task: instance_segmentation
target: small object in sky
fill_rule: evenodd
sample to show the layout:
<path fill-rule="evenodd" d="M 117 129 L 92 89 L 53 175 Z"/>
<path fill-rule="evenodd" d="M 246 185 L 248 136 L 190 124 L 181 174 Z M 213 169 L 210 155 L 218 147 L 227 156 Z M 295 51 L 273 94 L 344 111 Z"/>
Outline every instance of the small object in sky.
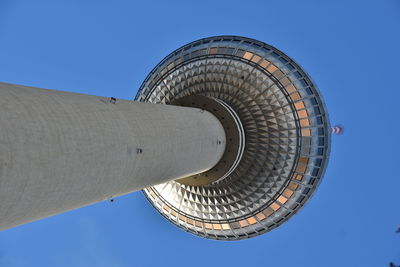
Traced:
<path fill-rule="evenodd" d="M 396 231 L 396 233 L 400 233 L 400 225 L 399 225 Z"/>
<path fill-rule="evenodd" d="M 331 128 L 331 133 L 336 135 L 340 135 L 343 134 L 344 130 L 344 127 L 341 125 L 336 125 L 332 127 Z"/>

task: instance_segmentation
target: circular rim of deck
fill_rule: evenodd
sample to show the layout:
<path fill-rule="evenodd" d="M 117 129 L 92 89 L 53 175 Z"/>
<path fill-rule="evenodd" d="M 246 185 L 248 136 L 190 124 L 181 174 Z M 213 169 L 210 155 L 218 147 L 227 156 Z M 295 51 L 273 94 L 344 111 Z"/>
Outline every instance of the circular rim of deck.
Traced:
<path fill-rule="evenodd" d="M 173 52 L 164 59 L 152 70 L 143 83 L 135 99 L 143 102 L 168 104 L 182 97 L 193 95 L 201 95 L 219 99 L 231 107 L 241 119 L 246 135 L 245 151 L 239 166 L 224 180 L 206 186 L 189 186 L 173 181 L 147 188 L 142 191 L 153 206 L 168 220 L 188 232 L 207 238 L 221 240 L 237 240 L 256 236 L 269 231 L 285 222 L 303 207 L 318 186 L 326 168 L 329 156 L 330 142 L 329 120 L 325 105 L 317 87 L 306 72 L 292 59 L 274 47 L 253 39 L 235 36 L 216 36 L 198 40 L 183 46 Z"/>

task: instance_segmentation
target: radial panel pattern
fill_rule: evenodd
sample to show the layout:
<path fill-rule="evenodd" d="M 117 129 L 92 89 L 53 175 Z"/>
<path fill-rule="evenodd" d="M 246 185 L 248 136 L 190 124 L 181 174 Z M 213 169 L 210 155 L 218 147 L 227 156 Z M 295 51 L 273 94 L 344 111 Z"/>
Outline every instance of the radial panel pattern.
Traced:
<path fill-rule="evenodd" d="M 264 43 L 247 38 L 231 36 L 223 36 L 202 39 L 184 46 L 173 52 L 154 68 L 142 85 L 136 97 L 137 101 L 168 104 L 188 95 L 200 95 L 220 99 L 231 107 L 239 117 L 245 131 L 245 149 L 242 159 L 234 171 L 224 180 L 206 186 L 190 186 L 173 181 L 145 189 L 144 193 L 157 210 L 170 221 L 187 231 L 208 238 L 226 240 L 234 240 L 248 238 L 268 231 L 280 225 L 298 211 L 312 194 L 319 183 L 325 169 L 329 152 L 329 128 L 326 110 L 317 88 L 306 73 L 291 59 L 280 51 Z"/>

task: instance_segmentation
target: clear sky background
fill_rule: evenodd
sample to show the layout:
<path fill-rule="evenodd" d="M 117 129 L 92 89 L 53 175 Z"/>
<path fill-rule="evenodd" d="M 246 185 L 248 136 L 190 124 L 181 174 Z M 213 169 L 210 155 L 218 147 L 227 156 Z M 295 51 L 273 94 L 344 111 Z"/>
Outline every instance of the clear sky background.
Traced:
<path fill-rule="evenodd" d="M 118 198 L 112 203 L 104 202 L 0 232 L 0 267 L 38 266 L 42 267 L 103 266 L 205 266 L 340 267 L 355 266 L 366 267 L 389 266 L 390 260 L 400 265 L 400 234 L 394 233 L 400 222 L 399 127 L 400 70 L 400 0 L 322 1 L 293 0 L 271 1 L 209 1 L 172 1 L 86 0 L 44 1 L 0 0 L 0 81 L 38 87 L 127 99 L 133 99 L 141 83 L 152 68 L 164 57 L 178 47 L 197 39 L 214 35 L 238 35 L 259 39 L 282 50 L 304 67 L 319 87 L 326 102 L 332 124 L 341 123 L 347 128 L 344 136 L 333 136 L 330 162 L 321 186 L 303 210 L 282 226 L 264 235 L 244 241 L 224 242 L 203 239 L 184 232 L 162 218 L 151 206 L 140 192 Z"/>

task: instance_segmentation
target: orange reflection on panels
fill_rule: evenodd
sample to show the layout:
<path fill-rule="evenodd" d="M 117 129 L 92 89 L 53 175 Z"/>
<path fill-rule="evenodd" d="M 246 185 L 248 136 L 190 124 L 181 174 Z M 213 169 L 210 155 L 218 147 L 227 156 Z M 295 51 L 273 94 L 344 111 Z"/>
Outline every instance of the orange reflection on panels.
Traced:
<path fill-rule="evenodd" d="M 222 226 L 219 224 L 212 224 L 213 228 L 216 230 L 222 230 Z"/>
<path fill-rule="evenodd" d="M 272 213 L 273 215 L 274 210 L 269 207 L 262 211 L 263 215 L 264 213 L 267 217 L 270 216 Z"/>
<path fill-rule="evenodd" d="M 257 219 L 260 220 L 260 221 L 265 219 L 266 217 L 261 211 L 260 213 L 256 214 Z"/>
<path fill-rule="evenodd" d="M 290 98 L 294 101 L 298 101 L 297 100 L 301 99 L 301 97 L 299 93 L 295 93 L 291 95 L 290 94 Z"/>
<path fill-rule="evenodd" d="M 223 230 L 227 230 L 231 229 L 229 225 L 230 224 L 221 224 Z"/>
<path fill-rule="evenodd" d="M 289 94 L 290 94 L 296 91 L 297 89 L 293 84 L 289 84 L 289 85 L 285 87 L 285 88 L 288 93 Z"/>
<path fill-rule="evenodd" d="M 288 186 L 288 188 L 289 188 L 294 191 L 299 187 L 298 184 L 294 183 L 295 182 L 290 182 Z"/>
<path fill-rule="evenodd" d="M 285 204 L 286 203 L 288 199 L 282 195 L 277 199 L 281 204 Z"/>
<path fill-rule="evenodd" d="M 280 204 L 279 206 L 276 202 L 273 203 L 269 206 L 275 211 L 279 210 L 281 208 Z"/>
<path fill-rule="evenodd" d="M 301 132 L 302 136 L 311 136 L 311 129 L 302 129 Z"/>
<path fill-rule="evenodd" d="M 176 217 L 177 213 L 173 210 L 171 210 L 171 215 L 175 217 Z"/>
<path fill-rule="evenodd" d="M 293 194 L 294 192 L 289 189 L 285 189 L 283 193 L 283 195 L 287 197 L 288 198 L 290 198 Z"/>
<path fill-rule="evenodd" d="M 259 65 L 264 68 L 265 68 L 271 63 L 269 61 L 264 59 L 263 61 L 262 59 L 262 61 Z"/>
<path fill-rule="evenodd" d="M 198 221 L 195 221 L 195 226 L 199 228 L 202 228 L 202 223 Z"/>
<path fill-rule="evenodd" d="M 254 224 L 258 222 L 257 221 L 254 217 L 251 217 L 247 219 L 250 224 Z"/>
<path fill-rule="evenodd" d="M 205 228 L 208 229 L 212 230 L 213 228 L 212 229 L 212 224 L 208 223 L 204 223 Z"/>
<path fill-rule="evenodd" d="M 272 65 L 268 66 L 267 70 L 271 73 L 272 73 L 277 70 L 277 67 L 275 65 L 271 64 Z"/>
<path fill-rule="evenodd" d="M 253 54 L 254 53 L 249 52 L 245 52 L 245 55 L 244 53 L 243 58 L 248 59 L 246 60 L 250 60 L 252 58 Z"/>
<path fill-rule="evenodd" d="M 308 114 L 306 110 L 299 110 L 301 111 L 297 111 L 297 113 L 300 118 L 304 118 L 308 117 Z"/>
<path fill-rule="evenodd" d="M 300 125 L 303 127 L 311 126 L 310 125 L 310 123 L 308 119 L 301 119 L 300 121 Z"/>
<path fill-rule="evenodd" d="M 300 163 L 308 164 L 309 158 L 305 157 L 300 157 L 299 160 Z"/>
<path fill-rule="evenodd" d="M 216 54 L 217 52 L 218 47 L 217 49 L 217 47 L 213 47 L 209 49 L 209 54 Z"/>
<path fill-rule="evenodd" d="M 194 225 L 194 221 L 192 219 L 188 218 L 187 219 L 187 223 L 192 224 L 190 225 Z"/>
<path fill-rule="evenodd" d="M 280 70 L 276 70 L 273 74 L 278 80 L 284 76 L 285 74 Z"/>
<path fill-rule="evenodd" d="M 172 211 L 171 210 L 168 205 L 165 205 L 164 203 L 163 208 L 163 209 L 167 211 L 168 212 Z"/>
<path fill-rule="evenodd" d="M 296 110 L 304 109 L 305 107 L 304 102 L 302 101 L 295 103 L 295 106 Z"/>
<path fill-rule="evenodd" d="M 287 77 L 286 77 L 282 79 L 281 78 L 280 82 L 284 87 L 290 84 L 291 84 L 291 82 L 289 78 Z"/>
<path fill-rule="evenodd" d="M 239 223 L 241 227 L 245 227 L 249 225 L 248 221 L 245 219 L 240 221 L 239 222 Z"/>
<path fill-rule="evenodd" d="M 305 165 L 299 164 L 296 169 L 296 172 L 303 173 L 306 171 L 307 165 Z"/>
<path fill-rule="evenodd" d="M 296 180 L 301 181 L 303 180 L 303 176 L 298 174 L 296 174 L 295 177 Z"/>
<path fill-rule="evenodd" d="M 254 63 L 258 63 L 261 58 L 261 57 L 255 54 L 254 54 L 253 58 L 250 60 L 253 61 Z"/>

